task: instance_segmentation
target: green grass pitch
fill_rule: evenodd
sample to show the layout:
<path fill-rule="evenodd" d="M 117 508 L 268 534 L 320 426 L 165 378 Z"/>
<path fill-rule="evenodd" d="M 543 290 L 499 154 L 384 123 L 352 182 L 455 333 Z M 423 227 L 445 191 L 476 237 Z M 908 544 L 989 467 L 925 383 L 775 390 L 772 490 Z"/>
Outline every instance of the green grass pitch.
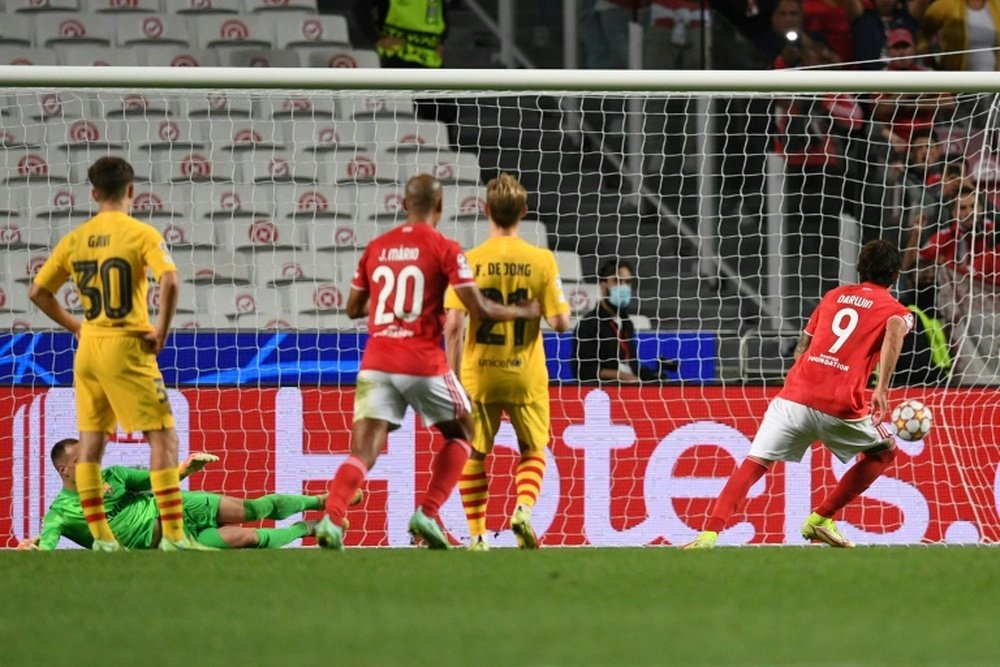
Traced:
<path fill-rule="evenodd" d="M 536 552 L 497 550 L 488 553 L 369 550 L 329 553 L 316 550 L 174 554 L 148 553 L 98 554 L 87 552 L 32 553 L 0 552 L 0 665 L 19 665 L 429 665 L 1000 665 L 1000 552 L 992 548 L 909 547 L 842 551 L 823 548 L 731 548 L 697 553 L 666 549 L 549 549 Z"/>

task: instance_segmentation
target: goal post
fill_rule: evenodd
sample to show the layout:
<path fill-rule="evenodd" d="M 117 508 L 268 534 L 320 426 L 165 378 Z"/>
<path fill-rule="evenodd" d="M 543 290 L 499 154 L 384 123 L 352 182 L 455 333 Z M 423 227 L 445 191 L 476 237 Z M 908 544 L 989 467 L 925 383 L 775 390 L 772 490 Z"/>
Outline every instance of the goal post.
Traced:
<path fill-rule="evenodd" d="M 354 385 L 366 328 L 343 313 L 350 278 L 365 243 L 402 220 L 401 187 L 414 173 L 433 173 L 445 188 L 441 231 L 469 249 L 486 239 L 485 182 L 504 170 L 521 179 L 530 195 L 521 237 L 555 251 L 575 322 L 599 305 L 598 269 L 608 258 L 629 261 L 637 280 L 629 321 L 635 326 L 638 358 L 613 361 L 659 380 L 633 384 L 601 383 L 577 376 L 572 333 L 543 332 L 551 381 L 552 435 L 547 473 L 534 516 L 543 546 L 635 546 L 680 544 L 695 536 L 730 471 L 745 456 L 768 401 L 778 392 L 806 317 L 825 289 L 856 279 L 855 260 L 864 240 L 885 236 L 908 252 L 898 294 L 920 310 L 920 326 L 890 398 L 924 401 L 935 418 L 926 440 L 904 443 L 892 469 L 843 514 L 845 534 L 859 543 L 994 543 L 1000 540 L 1000 245 L 991 223 L 1000 207 L 1000 81 L 987 73 L 791 71 L 624 71 L 0 67 L 0 548 L 34 534 L 61 481 L 46 457 L 55 441 L 76 435 L 72 381 L 73 337 L 56 329 L 26 298 L 29 282 L 60 237 L 93 214 L 85 168 L 100 155 L 125 155 L 138 174 L 132 214 L 162 231 L 183 281 L 176 327 L 160 359 L 183 451 L 211 451 L 222 459 L 186 482 L 192 488 L 242 497 L 273 493 L 320 493 L 349 448 Z M 439 439 L 410 413 L 366 482 L 366 500 L 350 512 L 349 546 L 406 546 L 406 522 L 425 487 Z M 726 544 L 795 544 L 802 519 L 847 468 L 816 445 L 799 465 L 781 465 L 752 491 L 740 518 L 720 539 Z M 505 423 L 492 456 L 488 527 L 501 547 L 516 543 L 506 524 L 515 497 L 516 436 Z M 116 433 L 104 464 L 144 465 L 148 455 L 141 434 Z M 469 536 L 459 496 L 453 493 L 441 515 L 456 544 Z M 85 303 L 71 282 L 56 296 L 80 318 Z M 975 221 L 956 244 L 947 235 L 964 215 Z M 152 286 L 148 307 L 154 318 L 159 301 Z"/>

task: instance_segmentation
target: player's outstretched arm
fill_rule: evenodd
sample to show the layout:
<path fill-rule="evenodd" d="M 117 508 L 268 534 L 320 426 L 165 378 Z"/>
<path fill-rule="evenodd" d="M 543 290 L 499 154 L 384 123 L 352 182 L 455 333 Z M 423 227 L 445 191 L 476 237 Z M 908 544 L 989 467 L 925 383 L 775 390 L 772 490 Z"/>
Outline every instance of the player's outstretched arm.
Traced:
<path fill-rule="evenodd" d="M 79 335 L 80 323 L 75 317 L 63 308 L 51 291 L 34 283 L 29 288 L 29 298 L 46 316 L 75 335 Z"/>
<path fill-rule="evenodd" d="M 179 298 L 180 282 L 178 272 L 175 270 L 163 272 L 159 280 L 159 309 L 155 331 L 146 334 L 145 339 L 153 344 L 153 353 L 158 355 L 164 347 L 177 306 Z"/>
<path fill-rule="evenodd" d="M 878 380 L 872 396 L 872 406 L 873 418 L 876 423 L 882 422 L 887 416 L 889 412 L 887 395 L 889 383 L 894 373 L 908 327 L 902 317 L 894 316 L 889 319 L 886 326 L 886 331 L 881 350 L 879 366 Z"/>
<path fill-rule="evenodd" d="M 465 311 L 458 309 L 447 309 L 446 314 L 446 320 L 444 328 L 445 351 L 448 364 L 454 373 L 460 374 L 465 328 Z"/>
<path fill-rule="evenodd" d="M 363 318 L 368 316 L 369 306 L 369 293 L 363 290 L 359 290 L 352 288 L 349 293 L 348 300 L 345 310 L 346 315 L 353 319 Z"/>
<path fill-rule="evenodd" d="M 480 320 L 489 320 L 497 322 L 509 321 L 517 319 L 538 319 L 541 315 L 540 308 L 537 300 L 533 299 L 510 305 L 503 305 L 485 298 L 475 284 L 468 284 L 454 287 L 455 292 L 470 314 Z"/>
<path fill-rule="evenodd" d="M 205 468 L 210 463 L 216 462 L 220 460 L 218 456 L 205 452 L 193 452 L 187 458 L 179 467 L 179 475 L 182 480 L 194 473 L 199 472 Z"/>

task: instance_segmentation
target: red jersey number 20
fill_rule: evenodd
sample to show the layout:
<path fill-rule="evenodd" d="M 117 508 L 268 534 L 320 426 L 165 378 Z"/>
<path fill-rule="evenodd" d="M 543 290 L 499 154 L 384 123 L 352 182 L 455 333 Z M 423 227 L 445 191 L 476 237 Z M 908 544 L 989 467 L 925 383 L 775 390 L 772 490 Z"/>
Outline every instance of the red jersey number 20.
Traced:
<path fill-rule="evenodd" d="M 374 315 L 373 324 L 377 326 L 391 324 L 397 319 L 403 322 L 414 322 L 421 316 L 424 302 L 425 276 L 420 267 L 413 265 L 404 266 L 397 272 L 385 265 L 379 265 L 372 274 L 372 281 L 380 285 L 378 292 Z"/>

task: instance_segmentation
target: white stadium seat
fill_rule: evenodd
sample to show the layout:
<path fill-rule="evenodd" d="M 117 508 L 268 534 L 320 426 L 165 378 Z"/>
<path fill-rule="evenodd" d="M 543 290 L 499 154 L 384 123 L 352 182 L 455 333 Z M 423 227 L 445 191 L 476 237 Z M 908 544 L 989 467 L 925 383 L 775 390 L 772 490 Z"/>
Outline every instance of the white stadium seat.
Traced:
<path fill-rule="evenodd" d="M 345 290 L 344 286 L 330 281 L 318 281 L 316 282 L 300 282 L 289 285 L 285 291 L 287 298 L 289 314 L 296 316 L 307 314 L 325 314 L 341 312 L 346 305 L 349 289 Z"/>
<path fill-rule="evenodd" d="M 443 217 L 461 221 L 465 223 L 485 222 L 487 218 L 486 213 L 486 197 L 485 188 L 474 186 L 445 186 L 442 188 L 443 194 Z"/>
<path fill-rule="evenodd" d="M 335 98 L 329 94 L 313 93 L 315 94 L 292 94 L 278 95 L 268 94 L 257 100 L 257 110 L 256 115 L 261 118 L 277 120 L 288 120 L 304 118 L 313 121 L 331 121 L 335 116 Z"/>
<path fill-rule="evenodd" d="M 208 319 L 216 326 L 222 328 L 274 328 L 285 310 L 279 289 L 273 288 L 232 285 L 215 285 L 198 290 L 198 310 L 196 317 Z"/>
<path fill-rule="evenodd" d="M 67 151 L 86 150 L 93 149 L 97 150 L 118 149 L 124 149 L 124 144 L 116 134 L 121 129 L 116 126 L 109 127 L 108 121 L 100 119 L 78 119 L 74 120 L 53 120 L 46 123 L 46 144 Z"/>
<path fill-rule="evenodd" d="M 93 14 L 56 12 L 35 15 L 35 44 L 39 46 L 52 47 L 59 44 L 72 43 L 83 44 L 87 43 L 108 46 L 114 43 L 114 32 L 112 23 L 106 18 Z"/>
<path fill-rule="evenodd" d="M 187 108 L 186 114 L 192 118 L 208 118 L 220 116 L 231 122 L 238 117 L 251 117 L 253 110 L 253 103 L 249 94 L 232 94 L 216 91 L 212 91 L 197 95 L 186 96 Z"/>
<path fill-rule="evenodd" d="M 548 248 L 548 241 L 547 228 L 541 221 L 530 219 L 522 219 L 519 225 L 519 235 L 522 239 L 531 244 L 543 248 Z"/>
<path fill-rule="evenodd" d="M 298 153 L 285 150 L 276 150 L 258 149 L 242 154 L 242 180 L 249 183 L 285 183 L 289 182 L 310 184 L 317 182 L 319 166 L 316 153 L 303 151 Z"/>
<path fill-rule="evenodd" d="M 0 46 L 0 65 L 26 65 L 53 66 L 58 64 L 58 60 L 54 50 L 45 48 L 27 48 L 16 46 Z M 13 18 L 9 14 L 5 19 Z"/>
<path fill-rule="evenodd" d="M 232 49 L 237 48 L 249 48 L 268 49 L 273 47 L 273 39 L 268 19 L 249 16 L 206 15 L 198 17 L 194 24 L 197 45 L 202 48 Z"/>
<path fill-rule="evenodd" d="M 320 51 L 308 49 L 302 54 L 303 66 L 331 68 L 380 68 L 380 61 L 376 52 L 371 50 L 355 49 L 348 49 L 336 51 Z"/>
<path fill-rule="evenodd" d="M 173 115 L 172 102 L 169 97 L 154 92 L 144 91 L 126 91 L 128 92 L 101 93 L 97 96 L 100 116 L 123 118 L 132 117 L 155 118 Z"/>
<path fill-rule="evenodd" d="M 37 185 L 48 182 L 68 182 L 70 173 L 69 164 L 66 154 L 53 147 L 47 151 L 44 147 L 38 150 L 26 149 L 12 149 L 0 151 L 0 183 L 31 183 Z"/>
<path fill-rule="evenodd" d="M 306 230 L 300 225 L 295 225 L 294 221 L 272 217 L 255 217 L 235 218 L 213 218 L 219 244 L 239 251 L 252 250 L 283 250 L 304 248 L 306 244 Z"/>
<path fill-rule="evenodd" d="M 133 214 L 140 219 L 146 220 L 160 231 L 167 243 L 173 248 L 182 248 L 181 252 L 185 252 L 189 248 L 211 248 L 215 246 L 215 240 L 214 227 L 211 221 L 204 220 L 198 221 L 182 216 L 159 216 L 148 218 L 140 211 L 135 211 Z"/>
<path fill-rule="evenodd" d="M 447 128 L 445 124 L 433 121 L 376 120 L 376 121 L 359 123 L 359 127 L 368 143 L 374 144 L 378 151 L 401 152 L 417 152 L 432 151 L 435 155 L 441 147 L 447 148 L 449 144 Z"/>
<path fill-rule="evenodd" d="M 278 286 L 301 282 L 314 283 L 320 281 L 330 282 L 334 277 L 333 267 L 330 262 L 318 261 L 316 253 L 306 250 L 256 250 L 248 252 L 248 264 L 252 267 L 253 281 L 258 286 Z"/>
<path fill-rule="evenodd" d="M 34 310 L 28 296 L 28 286 L 22 284 L 10 283 L 0 283 L 0 312 L 9 313 L 25 313 Z"/>
<path fill-rule="evenodd" d="M 17 47 L 22 49 L 33 46 L 33 32 L 30 18 L 25 15 L 9 14 L 4 16 L 2 21 L 0 21 L 0 45 Z"/>
<path fill-rule="evenodd" d="M 350 188 L 345 194 L 345 198 L 353 194 L 353 211 L 355 219 L 359 221 L 373 221 L 393 225 L 404 219 L 406 215 L 403 205 L 405 193 L 403 184 L 391 185 L 360 185 Z"/>
<path fill-rule="evenodd" d="M 81 0 L 81 10 L 92 13 L 105 15 L 110 14 L 139 14 L 156 13 L 160 11 L 160 0 Z"/>
<path fill-rule="evenodd" d="M 57 291 L 55 295 L 56 299 L 63 308 L 70 312 L 78 315 L 83 313 L 84 305 L 80 292 L 75 283 L 71 280 L 67 280 Z"/>
<path fill-rule="evenodd" d="M 178 268 L 179 276 L 183 282 L 197 285 L 220 284 L 250 284 L 251 271 L 243 254 L 218 247 L 214 249 L 193 249 L 175 253 L 172 256 Z"/>
<path fill-rule="evenodd" d="M 272 191 L 267 186 L 256 186 L 249 184 L 221 183 L 194 183 L 188 184 L 178 183 L 173 185 L 175 198 L 190 201 L 192 209 L 192 218 L 199 220 L 215 218 L 249 217 L 253 216 L 270 217 L 274 212 Z"/>
<path fill-rule="evenodd" d="M 357 139 L 357 123 L 351 121 L 331 120 L 316 120 L 309 122 L 279 122 L 279 132 L 283 132 L 284 141 L 298 148 L 323 153 L 337 151 L 364 152 L 369 147 L 363 141 L 359 143 Z"/>
<path fill-rule="evenodd" d="M 392 225 L 369 220 L 356 220 L 345 217 L 318 218 L 307 226 L 310 247 L 320 251 L 350 248 L 362 248 Z"/>
<path fill-rule="evenodd" d="M 169 45 L 146 44 L 133 46 L 140 55 L 140 62 L 147 66 L 198 67 L 214 67 L 219 65 L 218 54 L 212 49 L 194 49 Z"/>
<path fill-rule="evenodd" d="M 478 185 L 480 181 L 480 170 L 477 156 L 470 152 L 453 152 L 445 150 L 440 152 L 421 151 L 408 154 L 404 153 L 399 154 L 399 159 L 403 168 L 404 181 L 416 174 L 427 173 L 435 177 L 444 185 Z"/>
<path fill-rule="evenodd" d="M 555 251 L 555 255 L 561 278 L 565 282 L 580 282 L 584 280 L 581 261 L 579 255 L 573 251 Z"/>
<path fill-rule="evenodd" d="M 171 184 L 152 185 L 153 184 L 136 184 L 134 197 L 132 201 L 132 212 L 135 217 L 152 222 L 157 219 L 190 218 L 190 204 L 177 202 L 171 197 Z"/>
<path fill-rule="evenodd" d="M 49 253 L 48 249 L 34 249 L 32 250 L 11 250 L 0 254 L 5 259 L 3 279 L 7 282 L 13 282 L 26 285 L 32 281 L 48 257 Z"/>
<path fill-rule="evenodd" d="M 415 109 L 412 99 L 400 97 L 387 98 L 383 97 L 365 97 L 349 96 L 342 99 L 338 107 L 341 117 L 346 120 L 367 121 L 373 121 L 381 118 L 398 119 L 415 118 Z"/>
<path fill-rule="evenodd" d="M 320 168 L 319 178 L 321 182 L 327 183 L 350 184 L 362 184 L 373 183 L 390 184 L 399 182 L 400 169 L 399 164 L 392 160 L 381 160 L 377 162 L 374 154 L 363 152 L 340 151 L 330 154 L 323 154 L 322 162 L 318 164 Z"/>
<path fill-rule="evenodd" d="M 224 156 L 201 150 L 171 150 L 158 153 L 153 163 L 153 181 L 158 182 L 234 182 L 236 173 L 236 164 L 228 154 Z"/>
<path fill-rule="evenodd" d="M 27 13 L 38 14 L 72 12 L 77 12 L 80 8 L 79 0 L 6 0 L 6 8 L 8 13 Z"/>
<path fill-rule="evenodd" d="M 181 14 L 189 15 L 199 21 L 201 17 L 213 14 L 237 14 L 241 11 L 240 0 L 167 0 L 166 5 L 167 10 Z"/>
<path fill-rule="evenodd" d="M 275 123 L 270 120 L 238 117 L 228 121 L 215 122 L 207 124 L 208 135 L 205 137 L 214 149 L 232 150 L 236 151 L 245 150 L 268 149 L 272 150 L 283 147 L 275 138 Z"/>
<path fill-rule="evenodd" d="M 34 120 L 46 120 L 90 117 L 94 114 L 93 107 L 93 98 L 79 93 L 44 91 L 44 92 L 24 94 L 16 96 L 22 109 L 22 117 Z"/>
<path fill-rule="evenodd" d="M 298 47 L 322 47 L 328 53 L 331 47 L 350 47 L 350 43 L 347 20 L 342 16 L 337 15 L 307 16 L 287 15 L 267 16 L 267 20 L 274 23 L 276 47 L 282 49 Z"/>
<path fill-rule="evenodd" d="M 0 148 L 6 149 L 19 148 L 37 148 L 43 145 L 45 141 L 45 125 L 37 122 L 28 123 L 18 120 L 0 117 Z"/>
<path fill-rule="evenodd" d="M 176 311 L 177 314 L 192 314 L 197 312 L 197 303 L 196 294 L 197 290 L 189 286 L 182 286 L 178 291 L 178 301 Z M 158 283 L 150 277 L 147 294 L 147 308 L 151 315 L 155 314 L 159 311 L 160 301 L 160 292 Z"/>
<path fill-rule="evenodd" d="M 204 149 L 205 145 L 200 139 L 201 128 L 196 126 L 196 121 L 181 117 L 159 118 L 145 118 L 127 117 L 109 121 L 109 128 L 111 135 L 122 141 L 127 142 L 132 153 L 139 151 L 156 151 Z"/>
<path fill-rule="evenodd" d="M 157 14 L 150 15 L 128 13 L 119 15 L 115 19 L 115 28 L 116 38 L 118 46 L 158 45 L 171 45 L 184 48 L 191 46 L 191 41 L 186 22 L 183 17 Z"/>
<path fill-rule="evenodd" d="M 45 249 L 51 246 L 52 229 L 49 219 L 27 215 L 7 215 L 0 218 L 0 251 L 4 251 L 16 249 Z"/>
<path fill-rule="evenodd" d="M 0 312 L 0 330 L 14 332 L 29 331 L 61 330 L 60 326 L 56 324 L 43 313 L 37 310 L 31 310 L 27 312 L 9 313 Z"/>
<path fill-rule="evenodd" d="M 315 0 L 243 0 L 242 10 L 247 13 L 255 13 L 267 15 L 269 19 L 276 14 L 279 16 L 286 14 L 296 14 L 315 15 L 317 9 Z"/>
<path fill-rule="evenodd" d="M 55 50 L 60 64 L 72 66 L 136 66 L 140 64 L 137 53 L 133 49 L 117 48 L 112 48 L 90 44 L 67 43 L 55 46 Z"/>
<path fill-rule="evenodd" d="M 576 315 L 582 315 L 595 309 L 600 299 L 600 290 L 598 284 L 571 282 L 566 282 L 564 277 L 564 295 L 571 308 L 571 312 Z"/>
<path fill-rule="evenodd" d="M 349 195 L 349 188 L 340 188 L 329 185 L 286 183 L 274 183 L 274 185 L 262 184 L 255 186 L 261 188 L 271 187 L 272 199 L 275 204 L 277 216 L 289 219 L 295 219 L 301 224 L 310 225 L 317 221 L 326 219 L 353 218 L 354 211 L 353 200 Z"/>
<path fill-rule="evenodd" d="M 223 66 L 234 67 L 257 67 L 294 68 L 299 67 L 299 57 L 294 51 L 288 50 L 264 49 L 234 49 L 223 54 L 222 59 Z"/>
<path fill-rule="evenodd" d="M 367 319 L 351 319 L 345 314 L 338 312 L 330 312 L 332 313 L 298 314 L 294 315 L 293 323 L 296 329 L 303 330 L 334 331 L 364 331 L 367 327 Z"/>
<path fill-rule="evenodd" d="M 24 189 L 27 197 L 25 214 L 33 218 L 73 218 L 78 222 L 93 215 L 96 210 L 96 203 L 93 199 L 90 184 L 63 184 L 54 186 L 44 185 L 36 186 Z"/>
<path fill-rule="evenodd" d="M 652 329 L 652 324 L 650 318 L 646 316 L 637 314 L 630 315 L 630 319 L 636 331 L 646 331 Z"/>

